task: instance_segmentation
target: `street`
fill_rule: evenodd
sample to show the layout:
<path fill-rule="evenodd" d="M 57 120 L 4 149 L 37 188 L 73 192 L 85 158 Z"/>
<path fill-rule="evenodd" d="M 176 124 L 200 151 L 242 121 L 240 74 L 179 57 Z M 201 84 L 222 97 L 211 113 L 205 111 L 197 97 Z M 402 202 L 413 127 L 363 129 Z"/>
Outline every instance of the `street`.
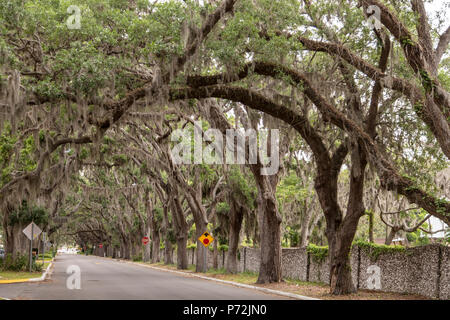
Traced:
<path fill-rule="evenodd" d="M 110 259 L 91 256 L 65 254 L 56 256 L 53 269 L 49 279 L 43 282 L 30 283 L 0 284 L 0 297 L 11 299 L 40 300 L 95 300 L 99 299 L 112 300 L 122 300 L 126 299 L 147 300 L 169 299 L 184 300 L 253 300 L 282 299 L 283 297 L 264 293 L 249 289 L 236 287 L 211 281 L 190 277 L 183 276 L 169 272 L 155 270 L 147 267 L 135 265 Z M 81 273 L 81 288 L 69 290 L 66 286 L 66 280 L 70 275 L 66 273 L 67 267 L 71 265 L 76 265 L 80 267 Z"/>

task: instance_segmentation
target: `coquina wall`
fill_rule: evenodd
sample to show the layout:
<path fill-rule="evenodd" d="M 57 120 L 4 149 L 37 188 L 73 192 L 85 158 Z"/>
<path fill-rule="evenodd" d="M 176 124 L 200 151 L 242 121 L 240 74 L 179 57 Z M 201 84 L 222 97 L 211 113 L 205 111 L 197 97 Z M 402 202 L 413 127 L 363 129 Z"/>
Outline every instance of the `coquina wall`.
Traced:
<path fill-rule="evenodd" d="M 450 299 L 450 248 L 437 245 L 428 245 L 419 247 L 409 248 L 402 251 L 382 252 L 375 254 L 367 248 L 356 246 L 352 247 L 351 258 L 352 275 L 354 283 L 358 288 L 365 289 L 372 283 L 380 291 L 416 294 L 439 299 Z M 320 261 L 313 255 L 307 252 L 306 248 L 282 248 L 282 274 L 284 278 L 290 278 L 305 281 L 329 283 L 329 262 L 328 257 Z M 260 250 L 253 248 L 241 248 L 239 254 L 239 271 L 259 271 Z M 218 267 L 222 268 L 226 260 L 226 253 L 219 252 L 218 261 Z M 195 249 L 188 249 L 188 260 L 190 264 L 195 264 Z M 208 249 L 208 266 L 213 267 L 213 254 Z M 377 284 L 375 271 L 379 268 L 380 282 Z M 173 258 L 176 259 L 176 253 Z"/>

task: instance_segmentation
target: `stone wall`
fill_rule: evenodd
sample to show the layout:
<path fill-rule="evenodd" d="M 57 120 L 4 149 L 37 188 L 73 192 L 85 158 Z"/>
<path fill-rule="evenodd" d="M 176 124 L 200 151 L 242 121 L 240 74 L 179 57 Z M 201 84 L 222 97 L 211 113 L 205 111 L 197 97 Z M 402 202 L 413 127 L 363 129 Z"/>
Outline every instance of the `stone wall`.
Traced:
<path fill-rule="evenodd" d="M 351 256 L 352 277 L 355 285 L 362 289 L 368 289 L 368 280 L 371 275 L 368 271 L 368 266 L 378 266 L 380 270 L 380 281 L 381 291 L 417 294 L 434 298 L 445 299 L 450 299 L 450 248 L 436 245 L 429 245 L 407 249 L 403 252 L 391 252 L 381 253 L 377 256 L 371 254 L 363 248 L 356 246 L 352 247 Z M 297 279 L 303 281 L 329 283 L 329 261 L 328 257 L 322 261 L 317 261 L 314 256 L 307 253 L 306 248 L 282 248 L 282 273 L 284 278 Z M 241 260 L 241 270 L 259 272 L 259 249 L 249 248 L 242 248 L 240 252 Z"/>
<path fill-rule="evenodd" d="M 356 246 L 352 248 L 350 260 L 351 264 L 353 282 L 358 288 L 367 289 L 372 281 L 369 266 L 379 267 L 380 273 L 380 291 L 416 294 L 441 299 L 450 299 L 450 248 L 437 245 L 427 245 L 419 247 L 409 248 L 403 251 L 383 252 L 377 255 L 373 254 L 365 248 Z M 328 257 L 322 261 L 318 261 L 315 257 L 307 252 L 305 248 L 282 248 L 282 274 L 284 278 L 297 279 L 303 281 L 329 283 L 329 261 Z M 258 272 L 260 261 L 260 249 L 247 247 L 239 249 L 238 272 L 249 271 Z M 226 253 L 219 251 L 218 260 L 218 267 L 223 268 L 226 261 Z M 188 249 L 188 258 L 189 264 L 195 264 L 195 249 Z M 213 268 L 213 253 L 208 249 L 208 267 Z M 174 252 L 174 259 L 176 264 L 176 252 Z M 160 256 L 163 260 L 163 251 Z"/>

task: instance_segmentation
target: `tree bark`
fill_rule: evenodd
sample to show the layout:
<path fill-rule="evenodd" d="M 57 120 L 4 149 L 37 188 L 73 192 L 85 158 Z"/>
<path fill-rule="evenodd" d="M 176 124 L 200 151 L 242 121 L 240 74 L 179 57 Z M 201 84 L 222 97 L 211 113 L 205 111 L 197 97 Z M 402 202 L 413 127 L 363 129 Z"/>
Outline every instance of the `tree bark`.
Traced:
<path fill-rule="evenodd" d="M 385 240 L 385 245 L 390 245 L 395 237 L 396 233 L 397 235 L 398 230 L 394 229 L 396 228 L 391 228 L 388 235 L 387 236 Z"/>
<path fill-rule="evenodd" d="M 171 201 L 172 207 L 173 216 L 175 224 L 176 235 L 177 247 L 177 269 L 187 269 L 188 265 L 187 250 L 186 250 L 188 235 L 188 226 L 185 220 L 180 202 L 177 196 L 174 194 Z"/>
<path fill-rule="evenodd" d="M 264 214 L 262 218 L 262 224 L 260 230 L 261 256 L 260 263 L 260 268 L 257 283 L 261 284 L 264 283 L 280 282 L 282 278 L 281 269 L 281 229 L 280 231 L 281 221 L 274 201 L 268 199 L 264 199 L 262 195 L 261 196 L 262 200 L 260 204 L 264 209 Z"/>
<path fill-rule="evenodd" d="M 238 273 L 237 254 L 239 242 L 239 237 L 244 213 L 243 209 L 236 201 L 232 200 L 232 204 L 230 212 L 230 218 L 229 241 L 229 245 L 227 255 L 226 265 L 225 267 L 227 272 L 232 273 Z"/>
<path fill-rule="evenodd" d="M 207 251 L 208 249 L 199 241 L 197 241 L 196 260 L 196 272 L 206 272 L 207 270 Z M 196 236 L 197 240 L 206 230 L 207 232 L 207 225 L 202 221 L 198 221 L 198 220 L 195 222 L 196 226 Z"/>
<path fill-rule="evenodd" d="M 309 236 L 310 234 L 309 229 L 311 221 L 313 215 L 313 211 L 308 209 L 309 208 L 305 208 L 306 210 L 305 216 L 302 222 L 302 224 L 300 234 L 300 244 L 299 242 L 300 247 L 306 247 L 308 244 Z"/>
<path fill-rule="evenodd" d="M 158 230 L 156 230 L 152 229 L 152 263 L 156 263 L 160 261 L 160 236 Z"/>

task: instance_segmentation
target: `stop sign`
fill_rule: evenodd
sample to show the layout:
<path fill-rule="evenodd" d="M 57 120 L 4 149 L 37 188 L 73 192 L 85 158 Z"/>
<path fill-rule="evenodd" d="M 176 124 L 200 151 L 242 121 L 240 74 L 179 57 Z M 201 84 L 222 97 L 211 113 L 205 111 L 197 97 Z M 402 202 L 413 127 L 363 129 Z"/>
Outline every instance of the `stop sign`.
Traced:
<path fill-rule="evenodd" d="M 149 242 L 150 241 L 148 237 L 146 236 L 145 235 L 142 239 L 142 243 L 145 245 L 147 245 Z"/>
<path fill-rule="evenodd" d="M 99 248 L 102 248 L 104 246 L 101 244 L 99 244 Z"/>

